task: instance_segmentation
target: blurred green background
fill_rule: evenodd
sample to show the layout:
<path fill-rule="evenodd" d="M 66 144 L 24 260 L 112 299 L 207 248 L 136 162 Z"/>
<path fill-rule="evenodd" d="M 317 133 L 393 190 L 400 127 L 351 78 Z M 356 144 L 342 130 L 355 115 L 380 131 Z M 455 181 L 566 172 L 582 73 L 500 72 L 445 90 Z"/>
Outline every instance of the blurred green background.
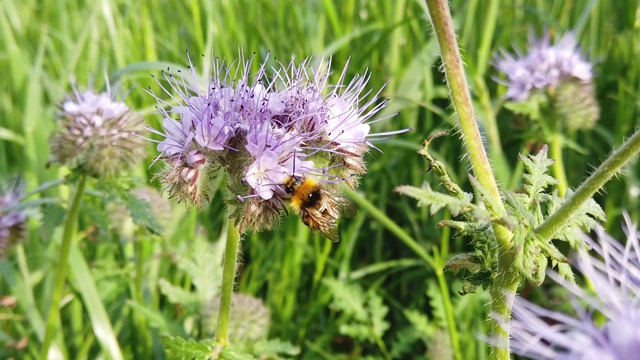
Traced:
<path fill-rule="evenodd" d="M 369 170 L 353 200 L 361 204 L 358 216 L 341 222 L 341 242 L 334 244 L 311 232 L 293 215 L 273 231 L 246 235 L 241 246 L 242 265 L 237 278 L 237 291 L 262 299 L 272 315 L 268 336 L 299 347 L 299 358 L 486 358 L 489 349 L 478 337 L 486 332 L 487 297 L 483 292 L 459 297 L 460 281 L 441 271 L 447 258 L 468 248 L 466 241 L 435 225 L 448 214 L 431 215 L 412 200 L 393 192 L 396 185 L 438 184 L 417 152 L 423 139 L 433 132 L 452 129 L 456 123 L 440 67 L 438 50 L 423 1 L 343 1 L 335 0 L 277 1 L 55 0 L 2 0 L 0 7 L 0 159 L 0 181 L 20 173 L 29 191 L 69 174 L 67 169 L 49 165 L 49 137 L 56 128 L 57 105 L 74 82 L 84 89 L 93 77 L 96 89 L 103 87 L 105 71 L 128 93 L 126 104 L 144 114 L 150 127 L 161 128 L 155 100 L 144 91 L 148 86 L 159 87 L 150 76 L 169 66 L 186 66 L 186 54 L 237 59 L 239 50 L 263 60 L 267 53 L 280 60 L 331 57 L 336 77 L 349 60 L 348 78 L 369 69 L 373 89 L 387 84 L 382 96 L 391 100 L 381 115 L 400 114 L 373 126 L 375 132 L 411 127 L 412 131 L 381 143 L 367 157 Z M 220 196 L 200 213 L 174 204 L 170 223 L 161 237 L 139 231 L 125 236 L 108 220 L 109 206 L 94 195 L 84 201 L 78 258 L 71 257 L 71 276 L 62 305 L 64 347 L 69 358 L 163 358 L 160 335 L 199 339 L 211 337 L 208 306 L 219 285 L 218 246 L 226 215 Z M 454 0 L 450 3 L 480 125 L 498 123 L 497 129 L 483 128 L 496 176 L 505 189 L 518 189 L 522 178 L 516 155 L 532 149 L 512 113 L 502 107 L 506 88 L 495 81 L 498 75 L 492 64 L 499 49 L 526 48 L 529 32 L 560 34 L 574 30 L 586 56 L 595 64 L 597 97 L 601 107 L 601 119 L 593 130 L 570 135 L 576 146 L 563 151 L 569 183 L 574 188 L 637 127 L 640 113 L 640 6 L 636 0 L 601 1 L 591 0 L 538 1 Z M 60 199 L 33 211 L 28 239 L 0 262 L 0 297 L 15 301 L 15 306 L 0 305 L 0 358 L 38 358 L 60 234 L 60 225 L 69 188 L 52 187 L 32 198 Z M 640 221 L 640 169 L 634 164 L 596 196 L 608 216 L 607 230 L 619 236 L 622 212 L 628 211 L 635 222 Z M 468 188 L 466 175 L 471 169 L 456 131 L 430 148 L 447 166 L 453 179 Z M 145 164 L 125 180 L 155 186 L 152 180 L 158 168 L 150 163 L 157 154 L 151 142 Z M 554 289 L 543 288 L 543 293 L 525 286 L 524 296 L 555 297 Z M 118 344 L 106 345 L 95 335 L 98 328 L 112 333 Z M 107 317 L 96 315 L 101 303 Z M 86 283 L 96 285 L 93 294 Z"/>

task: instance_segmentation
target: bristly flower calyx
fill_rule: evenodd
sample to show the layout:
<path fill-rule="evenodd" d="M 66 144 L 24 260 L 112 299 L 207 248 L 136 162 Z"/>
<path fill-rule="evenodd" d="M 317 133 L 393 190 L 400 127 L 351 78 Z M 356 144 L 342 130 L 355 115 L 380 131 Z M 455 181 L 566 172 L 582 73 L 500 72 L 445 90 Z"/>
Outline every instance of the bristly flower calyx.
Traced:
<path fill-rule="evenodd" d="M 573 217 L 548 240 L 542 239 L 535 233 L 535 229 L 561 206 L 565 199 L 558 196 L 556 191 L 549 191 L 558 182 L 547 173 L 554 161 L 547 158 L 547 146 L 543 147 L 537 155 L 520 156 L 524 169 L 522 192 L 502 191 L 502 197 L 505 207 L 504 212 L 485 195 L 486 191 L 474 177 L 468 176 L 475 194 L 465 193 L 449 178 L 443 165 L 431 157 L 427 150 L 431 137 L 424 142 L 424 148 L 419 153 L 429 161 L 429 167 L 447 190 L 447 194 L 433 191 L 427 183 L 421 188 L 406 186 L 399 187 L 395 190 L 419 200 L 418 206 L 429 206 L 433 214 L 444 207 L 460 219 L 440 221 L 439 225 L 453 227 L 458 235 L 470 238 L 475 252 L 455 256 L 447 262 L 445 270 L 463 273 L 463 290 L 461 294 L 472 292 L 479 286 L 486 288 L 496 274 L 498 245 L 491 225 L 497 223 L 509 228 L 513 234 L 511 251 L 514 265 L 521 277 L 535 284 L 540 284 L 544 279 L 547 266 L 557 267 L 561 276 L 572 280 L 573 275 L 565 257 L 551 241 L 558 240 L 567 242 L 573 250 L 587 247 L 582 238 L 582 232 L 588 231 L 596 227 L 599 221 L 605 221 L 605 213 L 594 200 L 588 200 Z"/>

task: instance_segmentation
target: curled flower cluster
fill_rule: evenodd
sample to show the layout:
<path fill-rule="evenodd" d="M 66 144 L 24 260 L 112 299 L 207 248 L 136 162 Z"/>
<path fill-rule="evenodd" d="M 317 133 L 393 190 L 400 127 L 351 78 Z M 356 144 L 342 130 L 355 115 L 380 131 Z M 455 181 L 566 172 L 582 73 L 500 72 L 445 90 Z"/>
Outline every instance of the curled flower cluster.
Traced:
<path fill-rule="evenodd" d="M 570 291 L 578 317 L 574 317 L 537 306 L 523 299 L 517 298 L 513 308 L 513 319 L 511 323 L 511 350 L 518 354 L 537 359 L 605 359 L 618 360 L 636 358 L 640 349 L 640 333 L 636 330 L 640 319 L 640 247 L 638 240 L 640 233 L 627 217 L 627 239 L 625 247 L 602 230 L 598 230 L 598 243 L 586 237 L 586 241 L 597 252 L 598 257 L 590 256 L 585 250 L 577 256 L 577 266 L 582 275 L 594 286 L 595 294 L 590 293 L 552 273 L 548 274 L 557 282 Z M 594 313 L 599 313 L 604 320 L 593 317 Z"/>
<path fill-rule="evenodd" d="M 22 183 L 18 180 L 15 180 L 8 185 L 0 186 L 0 257 L 5 257 L 10 246 L 23 239 L 26 235 L 26 226 L 27 216 L 24 211 L 16 210 L 15 206 L 19 204 L 22 198 L 24 190 Z"/>
<path fill-rule="evenodd" d="M 131 110 L 122 102 L 116 101 L 110 87 L 105 92 L 97 93 L 89 89 L 81 92 L 74 88 L 72 92 L 61 105 L 60 123 L 62 128 L 53 136 L 51 141 L 52 155 L 58 163 L 65 164 L 88 175 L 96 177 L 106 177 L 111 176 L 142 160 L 144 156 L 144 141 L 139 135 L 144 129 L 144 123 L 143 118 Z"/>
<path fill-rule="evenodd" d="M 343 181 L 353 188 L 357 187 L 357 177 L 367 172 L 362 156 L 373 146 L 369 140 L 398 132 L 371 134 L 370 129 L 371 117 L 386 105 L 386 101 L 378 101 L 379 91 L 361 106 L 361 98 L 370 94 L 364 92 L 369 78 L 368 74 L 356 77 L 349 83 L 345 84 L 346 68 L 335 86 L 328 85 L 330 62 L 321 61 L 317 67 L 311 67 L 310 60 L 303 61 L 298 65 L 292 60 L 288 65 L 276 64 L 269 75 L 267 69 L 268 60 L 262 63 L 255 75 L 250 75 L 252 59 L 229 65 L 215 59 L 207 79 L 201 82 L 190 59 L 189 75 L 164 73 L 165 82 L 157 81 L 172 99 L 170 104 L 155 94 L 163 118 L 162 131 L 150 129 L 162 137 L 157 146 L 160 156 L 168 165 L 159 176 L 170 196 L 201 207 L 211 197 L 212 178 L 226 175 L 226 184 L 232 196 L 228 200 L 242 231 L 268 229 L 278 219 L 287 196 L 283 184 L 289 176 L 313 177 L 325 183 L 336 184 Z"/>
<path fill-rule="evenodd" d="M 569 130 L 588 129 L 592 127 L 600 116 L 600 110 L 595 97 L 595 91 L 593 80 L 592 64 L 583 58 L 573 33 L 567 33 L 551 46 L 549 33 L 540 39 L 536 39 L 531 35 L 528 52 L 524 54 L 518 50 L 516 57 L 503 51 L 501 59 L 497 60 L 496 67 L 506 75 L 508 87 L 506 97 L 517 102 L 524 101 L 530 98 L 535 94 L 543 93 L 550 96 L 550 107 L 561 125 Z"/>
<path fill-rule="evenodd" d="M 506 97 L 517 101 L 526 100 L 534 89 L 543 89 L 556 86 L 566 79 L 576 79 L 587 83 L 593 78 L 592 66 L 589 62 L 583 59 L 577 45 L 576 39 L 572 33 L 567 33 L 553 45 L 550 44 L 550 37 L 548 33 L 540 39 L 536 39 L 532 36 L 530 40 L 530 46 L 526 55 L 519 50 L 516 57 L 503 51 L 503 58 L 497 61 L 496 66 L 499 70 L 505 73 L 508 79 L 508 89 Z"/>

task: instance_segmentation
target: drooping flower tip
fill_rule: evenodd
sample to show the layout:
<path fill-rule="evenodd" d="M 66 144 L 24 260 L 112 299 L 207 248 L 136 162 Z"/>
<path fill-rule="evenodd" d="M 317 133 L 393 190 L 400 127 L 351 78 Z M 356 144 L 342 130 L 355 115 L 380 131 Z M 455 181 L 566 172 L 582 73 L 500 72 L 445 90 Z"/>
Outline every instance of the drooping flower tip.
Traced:
<path fill-rule="evenodd" d="M 14 208 L 21 202 L 24 192 L 24 188 L 23 184 L 20 180 L 16 179 L 0 186 L 0 257 L 5 257 L 10 247 L 14 244 L 22 240 L 26 237 L 26 226 L 27 216 L 25 212 Z"/>
<path fill-rule="evenodd" d="M 640 346 L 640 334 L 637 330 L 637 325 L 640 320 L 640 246 L 638 242 L 640 234 L 626 215 L 627 237 L 625 244 L 621 244 L 601 229 L 597 230 L 598 237 L 597 241 L 585 237 L 588 244 L 592 246 L 597 256 L 590 255 L 585 251 L 580 252 L 576 259 L 576 266 L 581 273 L 593 286 L 595 293 L 591 293 L 561 278 L 558 274 L 550 273 L 551 277 L 571 293 L 572 301 L 578 317 L 572 316 L 540 307 L 520 298 L 516 299 L 513 309 L 513 319 L 510 324 L 511 342 L 511 350 L 518 354 L 537 359 L 628 359 L 637 357 Z M 605 319 L 604 323 L 599 319 L 594 319 L 594 314 L 599 314 Z"/>
<path fill-rule="evenodd" d="M 67 165 L 88 175 L 96 177 L 108 177 L 127 169 L 133 164 L 141 162 L 144 157 L 144 142 L 140 136 L 144 130 L 144 123 L 142 117 L 129 109 L 124 102 L 115 100 L 115 94 L 108 85 L 107 90 L 99 93 L 92 90 L 78 91 L 75 87 L 61 104 L 61 112 L 59 118 L 60 129 L 54 134 L 51 140 L 52 156 L 56 162 Z"/>
<path fill-rule="evenodd" d="M 550 37 L 548 33 L 538 40 L 531 34 L 527 53 L 518 50 L 515 56 L 502 50 L 502 58 L 496 60 L 496 68 L 506 75 L 508 88 L 506 97 L 516 101 L 528 99 L 532 91 L 545 89 L 549 87 L 555 87 L 565 81 L 591 82 L 593 75 L 592 64 L 585 60 L 581 53 L 573 33 L 568 32 L 552 45 L 550 41 Z"/>
<path fill-rule="evenodd" d="M 215 59 L 210 66 L 211 72 L 202 80 L 190 62 L 189 73 L 178 76 L 166 73 L 159 85 L 177 104 L 171 105 L 151 91 L 158 102 L 163 121 L 162 130 L 152 130 L 161 138 L 157 142 L 158 158 L 168 162 L 171 169 L 161 175 L 162 181 L 173 193 L 192 194 L 195 189 L 192 176 L 182 176 L 184 167 L 194 168 L 193 154 L 198 154 L 203 167 L 215 167 L 227 174 L 227 187 L 245 208 L 241 213 L 245 219 L 251 219 L 251 224 L 245 227 L 255 230 L 267 228 L 280 212 L 286 199 L 283 183 L 290 176 L 313 176 L 335 183 L 367 172 L 362 157 L 373 145 L 370 141 L 399 132 L 375 134 L 370 131 L 371 118 L 384 107 L 387 102 L 378 100 L 380 92 L 373 94 L 366 90 L 370 75 L 356 76 L 350 83 L 346 83 L 346 67 L 335 85 L 329 85 L 331 61 L 320 60 L 317 66 L 311 66 L 311 61 L 270 64 L 268 58 L 259 66 L 256 74 L 251 74 L 253 58 L 228 65 Z M 363 98 L 370 99 L 361 105 Z"/>

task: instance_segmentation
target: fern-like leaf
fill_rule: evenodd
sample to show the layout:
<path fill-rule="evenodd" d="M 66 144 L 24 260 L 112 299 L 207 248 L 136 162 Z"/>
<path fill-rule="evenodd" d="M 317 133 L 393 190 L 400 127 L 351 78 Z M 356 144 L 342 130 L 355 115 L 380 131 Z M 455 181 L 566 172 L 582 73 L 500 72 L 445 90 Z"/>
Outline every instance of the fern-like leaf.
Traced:
<path fill-rule="evenodd" d="M 418 206 L 421 207 L 425 206 L 429 208 L 432 215 L 436 213 L 443 208 L 446 208 L 455 216 L 463 212 L 470 210 L 472 206 L 471 202 L 473 198 L 471 194 L 465 193 L 464 194 L 462 199 L 449 195 L 433 191 L 428 183 L 425 182 L 421 188 L 406 185 L 396 187 L 395 191 L 418 200 Z"/>

